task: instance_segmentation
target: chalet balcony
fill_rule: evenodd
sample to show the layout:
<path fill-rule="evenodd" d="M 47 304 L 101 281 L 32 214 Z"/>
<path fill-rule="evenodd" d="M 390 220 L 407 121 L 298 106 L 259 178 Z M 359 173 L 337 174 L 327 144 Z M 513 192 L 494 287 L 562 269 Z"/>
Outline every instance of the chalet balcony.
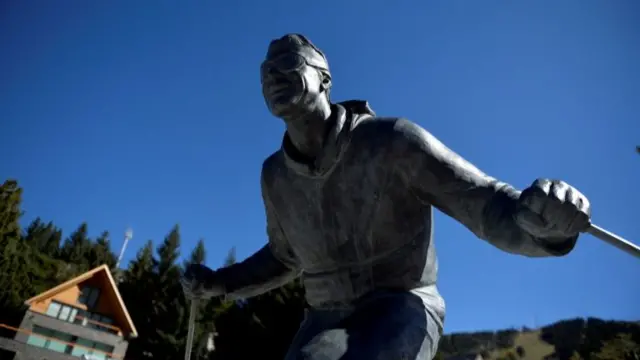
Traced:
<path fill-rule="evenodd" d="M 44 315 L 54 318 L 59 321 L 76 325 L 104 332 L 121 336 L 123 333 L 120 328 L 114 325 L 112 319 L 106 316 L 81 309 L 73 306 L 52 301 Z"/>
<path fill-rule="evenodd" d="M 52 360 L 76 360 L 80 359 L 95 360 L 123 360 L 123 354 L 113 353 L 117 350 L 125 350 L 126 348 L 115 349 L 114 347 L 80 338 L 76 336 L 71 336 L 58 331 L 39 327 L 36 325 L 32 331 L 22 328 L 17 328 L 0 323 L 0 332 L 4 335 L 13 334 L 8 337 L 0 337 L 0 358 L 4 359 L 8 356 L 7 360 L 13 355 L 13 360 L 39 360 L 43 359 Z"/>

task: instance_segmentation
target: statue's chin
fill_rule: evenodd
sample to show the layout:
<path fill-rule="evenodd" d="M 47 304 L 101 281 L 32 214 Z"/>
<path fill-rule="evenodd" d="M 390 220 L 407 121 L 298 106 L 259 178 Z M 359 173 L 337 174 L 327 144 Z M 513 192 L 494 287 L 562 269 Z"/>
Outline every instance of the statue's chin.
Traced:
<path fill-rule="evenodd" d="M 273 114 L 278 117 L 282 117 L 296 113 L 297 104 L 300 96 L 281 96 L 270 101 L 270 109 Z"/>

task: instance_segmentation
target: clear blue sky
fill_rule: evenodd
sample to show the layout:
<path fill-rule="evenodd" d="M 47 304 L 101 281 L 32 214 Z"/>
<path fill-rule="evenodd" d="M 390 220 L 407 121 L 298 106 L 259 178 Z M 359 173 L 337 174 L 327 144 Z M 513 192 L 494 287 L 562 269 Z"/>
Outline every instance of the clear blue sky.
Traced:
<path fill-rule="evenodd" d="M 236 246 L 239 259 L 245 257 L 265 243 L 265 221 L 258 183 L 262 160 L 279 147 L 284 126 L 268 113 L 260 93 L 259 66 L 270 40 L 290 32 L 302 32 L 327 53 L 334 76 L 333 99 L 366 98 L 380 115 L 409 117 L 488 173 L 522 189 L 538 177 L 562 178 L 582 190 L 593 202 L 594 222 L 640 242 L 640 156 L 633 151 L 640 140 L 640 4 L 637 0 L 495 1 L 375 1 L 336 2 L 242 1 L 233 6 L 230 1 L 3 1 L 0 9 L 0 63 L 1 178 L 14 177 L 24 186 L 25 223 L 37 216 L 54 221 L 68 233 L 87 220 L 92 234 L 109 229 L 116 251 L 121 245 L 121 234 L 129 224 L 136 232 L 126 257 L 128 261 L 148 238 L 158 243 L 175 222 L 181 225 L 185 253 L 201 238 L 206 238 L 209 266 L 219 266 L 230 247 Z M 549 323 L 564 318 L 583 316 L 640 320 L 640 261 L 586 235 L 566 259 L 530 259 L 503 253 L 478 239 L 455 222 L 438 213 L 435 231 L 441 267 L 440 286 L 448 304 L 447 332 Z"/>

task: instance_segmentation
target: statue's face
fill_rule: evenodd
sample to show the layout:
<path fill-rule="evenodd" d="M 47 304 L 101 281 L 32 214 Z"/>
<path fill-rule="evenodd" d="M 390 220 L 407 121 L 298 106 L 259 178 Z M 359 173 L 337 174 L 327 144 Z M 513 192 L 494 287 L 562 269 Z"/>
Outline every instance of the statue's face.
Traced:
<path fill-rule="evenodd" d="M 316 107 L 319 101 L 328 101 L 324 92 L 323 81 L 327 81 L 319 70 L 321 62 L 325 61 L 312 49 L 307 47 L 285 48 L 281 47 L 276 51 L 270 51 L 261 67 L 261 76 L 262 90 L 265 101 L 271 113 L 280 118 L 290 115 L 307 112 Z"/>

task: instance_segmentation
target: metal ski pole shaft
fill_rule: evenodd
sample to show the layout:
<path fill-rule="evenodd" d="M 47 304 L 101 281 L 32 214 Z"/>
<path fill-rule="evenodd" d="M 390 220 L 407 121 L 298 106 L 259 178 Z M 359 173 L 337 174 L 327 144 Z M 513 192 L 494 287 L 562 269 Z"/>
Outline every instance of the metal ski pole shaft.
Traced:
<path fill-rule="evenodd" d="M 640 259 L 640 246 L 637 245 L 621 237 L 598 226 L 591 224 L 589 228 L 585 232 L 590 234 L 595 237 L 632 255 Z"/>
<path fill-rule="evenodd" d="M 188 325 L 188 330 L 186 344 L 185 349 L 185 353 L 184 360 L 190 360 L 193 348 L 194 335 L 195 329 L 195 323 L 197 310 L 198 300 L 194 297 L 191 301 L 189 316 Z"/>

